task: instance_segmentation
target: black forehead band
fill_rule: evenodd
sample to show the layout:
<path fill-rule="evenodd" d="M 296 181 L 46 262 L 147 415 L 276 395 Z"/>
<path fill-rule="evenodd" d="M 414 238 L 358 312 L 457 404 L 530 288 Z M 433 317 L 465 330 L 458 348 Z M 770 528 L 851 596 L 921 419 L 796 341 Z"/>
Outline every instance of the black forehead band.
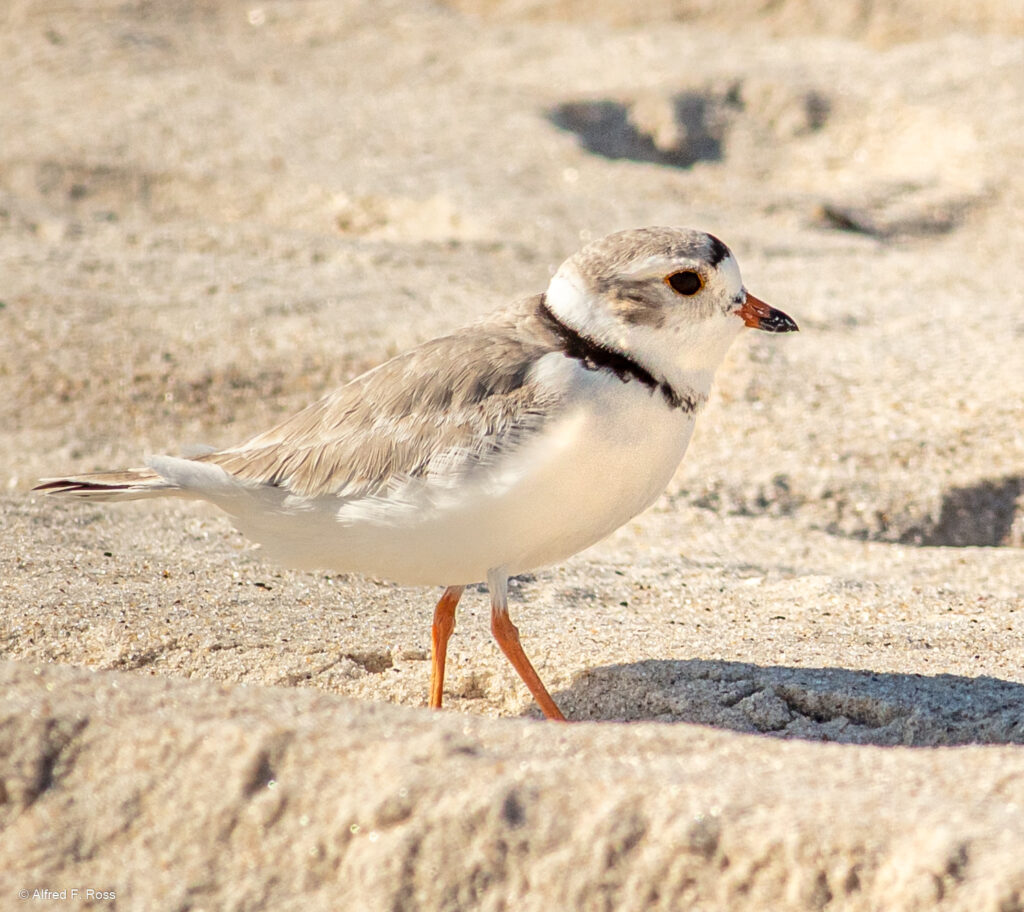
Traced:
<path fill-rule="evenodd" d="M 717 267 L 722 261 L 731 254 L 725 244 L 716 237 L 712 235 L 708 235 L 709 246 L 708 261 L 713 268 Z"/>

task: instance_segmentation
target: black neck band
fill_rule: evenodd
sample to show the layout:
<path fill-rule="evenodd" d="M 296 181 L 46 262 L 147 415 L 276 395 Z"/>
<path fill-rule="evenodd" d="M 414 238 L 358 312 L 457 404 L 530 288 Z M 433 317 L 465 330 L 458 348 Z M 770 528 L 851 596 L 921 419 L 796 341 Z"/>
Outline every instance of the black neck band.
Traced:
<path fill-rule="evenodd" d="M 593 371 L 602 370 L 609 371 L 626 384 L 633 378 L 651 390 L 660 392 L 669 406 L 691 412 L 696 409 L 697 403 L 693 395 L 681 395 L 665 380 L 659 381 L 645 368 L 627 355 L 613 350 L 581 334 L 561 321 L 542 300 L 538 308 L 538 314 L 547 327 L 560 339 L 561 349 L 566 356 L 579 361 L 585 369 Z"/>

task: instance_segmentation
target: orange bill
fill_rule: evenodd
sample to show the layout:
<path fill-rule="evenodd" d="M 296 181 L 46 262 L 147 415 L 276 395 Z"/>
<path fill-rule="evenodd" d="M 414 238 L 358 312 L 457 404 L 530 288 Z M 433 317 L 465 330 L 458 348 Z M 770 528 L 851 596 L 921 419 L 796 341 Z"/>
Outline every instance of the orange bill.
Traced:
<path fill-rule="evenodd" d="M 783 312 L 772 307 L 746 291 L 746 297 L 744 303 L 737 312 L 743 319 L 746 326 L 773 333 L 778 333 L 798 331 L 798 327 L 794 320 Z"/>

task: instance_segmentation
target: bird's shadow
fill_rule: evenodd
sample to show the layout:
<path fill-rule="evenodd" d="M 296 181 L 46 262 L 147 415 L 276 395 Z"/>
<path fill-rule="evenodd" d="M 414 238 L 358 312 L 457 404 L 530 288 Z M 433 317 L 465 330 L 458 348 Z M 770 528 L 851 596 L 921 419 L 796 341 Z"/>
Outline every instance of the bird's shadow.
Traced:
<path fill-rule="evenodd" d="M 629 664 L 605 666 L 581 672 L 569 687 L 553 695 L 570 720 L 686 722 L 778 737 L 857 744 L 921 746 L 977 744 L 1024 744 L 1024 684 L 986 676 L 974 678 L 945 674 L 932 676 L 829 668 L 802 668 L 721 661 L 652 659 Z"/>

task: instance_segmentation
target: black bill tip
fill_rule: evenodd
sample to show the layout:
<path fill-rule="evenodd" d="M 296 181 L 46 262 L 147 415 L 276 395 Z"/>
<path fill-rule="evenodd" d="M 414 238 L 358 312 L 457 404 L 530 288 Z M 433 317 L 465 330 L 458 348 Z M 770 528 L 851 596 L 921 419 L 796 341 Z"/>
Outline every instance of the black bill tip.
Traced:
<path fill-rule="evenodd" d="M 771 308 L 769 313 L 765 316 L 759 319 L 757 328 L 766 332 L 779 333 L 798 332 L 799 328 L 796 322 L 789 316 L 785 313 L 775 308 Z"/>

